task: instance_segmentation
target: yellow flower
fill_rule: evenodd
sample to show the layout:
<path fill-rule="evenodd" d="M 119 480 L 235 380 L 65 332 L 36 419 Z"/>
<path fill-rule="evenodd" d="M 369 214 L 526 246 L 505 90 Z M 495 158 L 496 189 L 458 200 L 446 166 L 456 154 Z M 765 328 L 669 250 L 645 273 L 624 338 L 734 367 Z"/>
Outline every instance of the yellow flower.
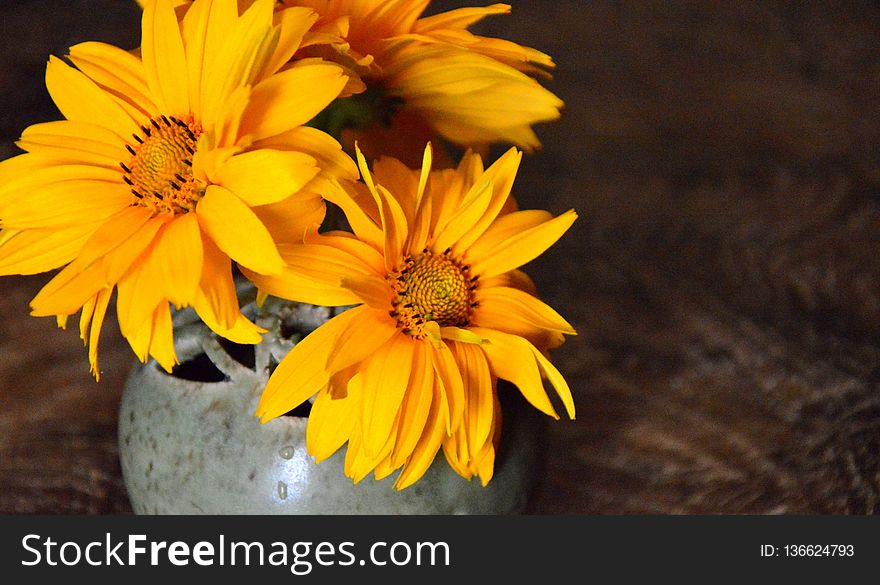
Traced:
<path fill-rule="evenodd" d="M 176 362 L 169 301 L 179 307 L 191 306 L 214 331 L 239 343 L 259 343 L 261 330 L 240 314 L 232 278 L 231 259 L 259 274 L 278 273 L 284 265 L 277 246 L 298 240 L 324 217 L 324 204 L 317 193 L 336 178 L 357 179 L 357 168 L 333 138 L 303 125 L 337 96 L 348 80 L 339 66 L 315 60 L 296 62 L 284 70 L 316 16 L 306 8 L 277 16 L 273 0 L 259 0 L 240 15 L 235 0 L 197 0 L 179 24 L 171 0 L 150 2 L 144 13 L 140 57 L 107 44 L 89 42 L 72 47 L 69 57 L 76 69 L 53 57 L 47 65 L 46 87 L 66 120 L 34 125 L 25 130 L 19 144 L 27 153 L 0 163 L 0 274 L 32 274 L 65 266 L 31 301 L 34 316 L 57 315 L 60 324 L 81 308 L 80 329 L 96 377 L 98 337 L 113 289 L 118 288 L 117 313 L 121 331 L 143 362 L 150 354 L 168 371 Z"/>
<path fill-rule="evenodd" d="M 442 446 L 449 464 L 466 479 L 478 474 L 484 484 L 491 479 L 500 420 L 495 387 L 498 378 L 511 381 L 534 407 L 558 419 L 541 379 L 546 377 L 555 389 L 570 418 L 575 414 L 569 386 L 544 353 L 576 331 L 554 310 L 536 298 L 530 280 L 517 268 L 537 257 L 566 232 L 576 218 L 574 210 L 557 217 L 540 210 L 512 211 L 509 195 L 522 154 L 513 148 L 485 171 L 478 155 L 467 153 L 458 168 L 431 172 L 431 150 L 428 146 L 421 171 L 411 171 L 396 159 L 384 158 L 376 162 L 371 176 L 362 153 L 357 152 L 364 183 L 329 197 L 344 210 L 354 233 L 308 234 L 304 244 L 284 249 L 285 270 L 275 276 L 248 273 L 262 293 L 327 306 L 358 305 L 336 316 L 295 345 L 270 378 L 256 413 L 264 422 L 290 411 L 317 393 L 307 427 L 307 449 L 321 462 L 348 441 L 345 472 L 357 482 L 374 470 L 379 479 L 402 467 L 396 486 L 404 489 L 422 476 Z"/>
<path fill-rule="evenodd" d="M 468 28 L 488 16 L 510 13 L 510 6 L 505 4 L 463 8 L 422 17 L 431 0 L 280 0 L 278 8 L 309 7 L 321 16 L 309 33 L 300 51 L 300 56 L 317 56 L 337 62 L 358 75 L 364 86 L 355 76 L 344 94 L 369 91 L 369 107 L 378 109 L 380 116 L 367 127 L 346 132 L 346 142 L 357 141 L 367 156 L 374 158 L 380 155 L 394 156 L 415 167 L 420 161 L 410 158 L 420 152 L 425 142 L 440 136 L 455 144 L 480 149 L 492 143 L 502 142 L 513 144 L 527 151 L 540 147 L 540 142 L 532 129 L 533 125 L 558 119 L 563 102 L 534 79 L 534 75 L 547 76 L 545 70 L 554 66 L 551 57 L 537 50 L 501 39 L 473 35 Z M 252 0 L 240 0 L 245 5 Z"/>
<path fill-rule="evenodd" d="M 322 15 L 313 32 L 324 32 L 329 40 L 329 51 L 310 46 L 304 50 L 339 62 L 357 72 L 369 90 L 375 90 L 388 100 L 395 112 L 391 118 L 378 121 L 366 130 L 351 132 L 367 156 L 390 155 L 400 158 L 414 167 L 419 162 L 407 158 L 420 151 L 425 140 L 437 134 L 456 144 L 476 148 L 498 142 L 510 143 L 529 151 L 541 145 L 531 126 L 558 119 L 562 101 L 539 84 L 531 75 L 546 74 L 542 68 L 553 68 L 553 60 L 542 52 L 504 40 L 474 35 L 467 29 L 487 16 L 510 13 L 510 6 L 505 4 L 463 8 L 422 17 L 431 0 L 283 0 L 284 6 L 309 6 Z"/>

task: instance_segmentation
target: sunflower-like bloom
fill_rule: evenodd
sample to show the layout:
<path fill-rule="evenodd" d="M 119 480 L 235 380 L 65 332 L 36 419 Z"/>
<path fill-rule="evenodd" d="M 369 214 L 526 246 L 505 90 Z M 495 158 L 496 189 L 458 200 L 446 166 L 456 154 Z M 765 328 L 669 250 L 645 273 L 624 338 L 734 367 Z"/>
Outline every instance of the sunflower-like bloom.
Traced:
<path fill-rule="evenodd" d="M 283 0 L 284 6 L 309 6 L 322 15 L 313 31 L 326 33 L 329 49 L 316 51 L 314 45 L 305 50 L 337 61 L 357 72 L 370 93 L 380 95 L 380 109 L 392 108 L 368 128 L 351 133 L 368 156 L 388 155 L 399 157 L 415 167 L 419 162 L 407 158 L 420 152 L 425 141 L 438 135 L 455 144 L 477 148 L 496 142 L 510 143 L 529 151 L 541 145 L 532 128 L 534 124 L 558 119 L 562 101 L 531 77 L 555 66 L 550 56 L 506 40 L 475 35 L 468 31 L 469 27 L 488 16 L 510 13 L 510 6 L 505 4 L 463 8 L 422 17 L 431 0 Z"/>
<path fill-rule="evenodd" d="M 381 155 L 394 156 L 414 167 L 421 161 L 410 157 L 419 155 L 425 142 L 440 137 L 459 145 L 483 150 L 488 143 L 511 143 L 529 152 L 541 145 L 531 126 L 558 119 L 564 102 L 537 82 L 535 76 L 547 76 L 546 70 L 555 67 L 550 55 L 506 40 L 475 35 L 467 29 L 487 16 L 510 13 L 510 5 L 503 4 L 455 9 L 426 17 L 422 16 L 432 0 L 281 0 L 277 8 L 310 7 L 320 15 L 299 55 L 318 56 L 337 62 L 356 74 L 345 93 L 366 93 L 355 108 L 357 122 L 368 126 L 346 131 L 346 142 L 356 141 L 371 159 Z"/>
<path fill-rule="evenodd" d="M 316 394 L 307 429 L 307 449 L 320 462 L 348 442 L 344 472 L 357 482 L 373 471 L 379 479 L 402 467 L 396 486 L 402 490 L 422 476 L 441 447 L 451 467 L 466 479 L 478 475 L 484 484 L 491 479 L 501 422 L 495 384 L 499 378 L 512 382 L 532 405 L 548 415 L 559 418 L 541 380 L 548 379 L 571 418 L 575 413 L 569 386 L 545 354 L 576 331 L 555 311 L 535 297 L 532 282 L 517 268 L 540 255 L 567 231 L 577 216 L 573 210 L 556 217 L 541 210 L 512 211 L 509 195 L 522 154 L 513 148 L 484 171 L 480 156 L 468 153 L 457 168 L 431 172 L 431 149 L 427 148 L 421 172 L 411 171 L 396 159 L 384 158 L 375 163 L 372 176 L 361 153 L 357 152 L 364 183 L 332 197 L 345 212 L 354 233 L 310 234 L 303 245 L 287 247 L 282 254 L 287 266 L 276 276 L 249 274 L 262 293 L 327 306 L 358 305 L 335 316 L 297 344 L 272 373 L 256 413 L 264 422 L 291 410 Z"/>
<path fill-rule="evenodd" d="M 60 323 L 81 309 L 80 334 L 87 343 L 93 372 L 98 376 L 97 344 L 113 289 L 118 289 L 117 312 L 120 329 L 142 361 L 151 355 L 168 371 L 176 363 L 169 301 L 179 307 L 192 306 L 204 322 L 217 333 L 241 343 L 259 343 L 261 330 L 241 315 L 232 278 L 231 260 L 259 274 L 279 273 L 284 265 L 277 246 L 296 239 L 323 219 L 322 183 L 357 178 L 357 168 L 335 140 L 312 128 L 300 127 L 339 95 L 348 80 L 339 65 L 313 60 L 288 64 L 317 15 L 306 8 L 275 14 L 273 0 L 258 0 L 240 14 L 236 0 L 197 0 L 179 22 L 171 0 L 159 0 L 148 4 L 143 16 L 140 56 L 106 44 L 90 42 L 72 47 L 69 57 L 76 69 L 53 57 L 47 65 L 46 87 L 65 120 L 34 125 L 25 130 L 18 144 L 27 152 L 0 164 L 0 274 L 32 274 L 65 266 L 31 301 L 32 315 L 57 315 Z"/>

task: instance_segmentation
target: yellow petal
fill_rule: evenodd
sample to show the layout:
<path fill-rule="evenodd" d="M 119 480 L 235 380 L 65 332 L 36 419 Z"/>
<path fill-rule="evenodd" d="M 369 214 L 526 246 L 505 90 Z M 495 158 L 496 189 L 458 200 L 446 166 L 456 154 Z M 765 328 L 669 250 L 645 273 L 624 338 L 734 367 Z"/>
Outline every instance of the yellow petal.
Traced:
<path fill-rule="evenodd" d="M 356 272 L 360 272 L 365 269 L 378 276 L 383 276 L 385 272 L 384 259 L 381 253 L 372 246 L 355 237 L 351 233 L 340 231 L 331 231 L 320 235 L 313 232 L 307 234 L 306 243 L 333 247 L 358 259 L 363 267 Z"/>
<path fill-rule="evenodd" d="M 440 230 L 434 241 L 433 247 L 435 251 L 443 251 L 449 248 L 453 248 L 460 238 L 472 228 L 484 214 L 492 200 L 493 187 L 489 180 L 481 177 L 471 188 L 466 195 L 459 208 L 452 216 L 447 224 Z"/>
<path fill-rule="evenodd" d="M 405 213 L 396 199 L 384 188 L 380 185 L 375 185 L 364 157 L 356 145 L 356 155 L 363 179 L 374 199 L 379 211 L 384 237 L 384 252 L 386 269 L 392 270 L 401 259 L 408 233 L 408 228 Z"/>
<path fill-rule="evenodd" d="M 193 308 L 205 324 L 216 334 L 237 343 L 247 344 L 260 342 L 266 330 L 253 324 L 239 312 L 238 299 L 235 292 L 235 283 L 232 279 L 232 261 L 208 238 L 202 238 L 202 265 L 201 276 L 193 304 Z"/>
<path fill-rule="evenodd" d="M 193 213 L 183 215 L 168 223 L 157 240 L 154 252 L 159 260 L 162 279 L 165 285 L 166 297 L 179 307 L 189 306 L 194 300 L 202 273 L 203 261 L 203 249 L 201 233 L 198 220 Z"/>
<path fill-rule="evenodd" d="M 71 47 L 69 53 L 70 60 L 84 73 L 97 83 L 112 92 L 113 96 L 132 106 L 145 118 L 151 118 L 159 113 L 148 86 L 143 61 L 132 53 L 106 43 L 96 42 L 84 42 Z"/>
<path fill-rule="evenodd" d="M 537 348 L 531 347 L 531 350 L 541 369 L 544 376 L 548 379 L 562 401 L 569 417 L 572 421 L 575 417 L 575 407 L 570 388 L 564 378 L 558 370 Z"/>
<path fill-rule="evenodd" d="M 242 268 L 244 275 L 260 289 L 261 293 L 299 302 L 318 305 L 331 306 L 343 306 L 360 304 L 361 300 L 356 294 L 335 284 L 315 281 L 293 271 L 285 270 L 278 274 L 269 276 L 257 274 Z"/>
<path fill-rule="evenodd" d="M 522 332 L 531 334 L 538 330 L 556 331 L 570 335 L 576 335 L 574 328 L 560 315 L 554 309 L 533 296 L 518 289 L 507 287 L 489 287 L 476 290 L 477 307 L 472 314 L 472 323 L 479 326 L 518 334 Z"/>
<path fill-rule="evenodd" d="M 212 139 L 211 143 L 213 148 L 220 148 L 228 146 L 236 146 L 247 143 L 248 139 L 240 140 L 240 129 L 246 107 L 250 99 L 251 91 L 250 86 L 243 86 L 234 89 L 230 89 L 223 103 L 223 108 L 214 115 L 208 123 L 213 129 L 213 133 L 203 135 Z M 194 159 L 194 172 L 196 163 Z"/>
<path fill-rule="evenodd" d="M 457 363 L 448 344 L 441 342 L 439 347 L 433 349 L 432 361 L 437 380 L 442 396 L 448 406 L 449 417 L 445 424 L 447 424 L 447 435 L 458 429 L 463 418 L 466 401 L 462 376 Z"/>
<path fill-rule="evenodd" d="M 396 463 L 393 458 L 393 454 L 388 454 L 377 464 L 374 470 L 374 476 L 377 481 L 386 478 L 399 468 L 404 463 L 402 462 Z M 394 439 L 394 445 L 398 444 L 397 438 Z"/>
<path fill-rule="evenodd" d="M 74 267 L 69 266 L 60 272 L 41 289 L 31 302 L 31 314 L 35 316 L 70 315 L 75 313 L 92 297 L 99 291 L 104 288 L 104 282 L 99 270 L 95 269 L 81 272 Z"/>
<path fill-rule="evenodd" d="M 348 439 L 360 414 L 360 398 L 358 393 L 349 391 L 346 398 L 334 399 L 329 392 L 320 392 L 312 406 L 306 431 L 306 442 L 309 453 L 314 456 L 318 463 L 333 455 Z"/>
<path fill-rule="evenodd" d="M 199 139 L 196 149 L 196 153 L 193 158 L 193 173 L 194 177 L 207 183 L 215 183 L 219 170 L 226 161 L 236 154 L 242 151 L 241 146 L 214 146 L 212 142 L 208 139 L 208 134 L 203 134 Z"/>
<path fill-rule="evenodd" d="M 187 62 L 178 22 L 172 3 L 168 0 L 156 0 L 145 7 L 142 22 L 142 43 L 141 50 L 146 80 L 157 106 L 163 114 L 184 117 L 191 112 L 189 97 Z"/>
<path fill-rule="evenodd" d="M 169 374 L 178 362 L 174 349 L 172 324 L 168 302 L 162 300 L 150 314 L 149 318 L 140 326 L 135 334 L 126 337 L 136 356 L 145 364 L 150 354 Z"/>
<path fill-rule="evenodd" d="M 318 18 L 318 15 L 309 8 L 292 6 L 276 12 L 276 22 L 280 29 L 280 35 L 277 46 L 263 69 L 266 75 L 270 75 L 276 72 L 289 62 L 300 46 L 305 35 Z M 257 82 L 263 79 L 258 77 Z"/>
<path fill-rule="evenodd" d="M 329 236 L 313 240 L 320 243 L 310 243 L 285 247 L 283 257 L 289 271 L 294 271 L 315 281 L 339 286 L 342 279 L 348 276 L 363 276 L 375 274 L 374 269 L 363 260 L 362 256 L 351 253 L 349 248 L 343 244 L 337 245 L 335 241 L 340 238 Z"/>
<path fill-rule="evenodd" d="M 522 153 L 514 148 L 511 148 L 482 174 L 477 181 L 489 181 L 491 185 L 491 198 L 482 216 L 471 224 L 468 230 L 455 241 L 456 250 L 467 250 L 486 230 L 495 220 L 507 202 L 522 158 Z"/>
<path fill-rule="evenodd" d="M 485 255 L 510 238 L 527 230 L 538 226 L 553 219 L 553 215 L 544 210 L 525 210 L 511 213 L 499 217 L 484 233 L 480 238 L 465 251 L 468 256 L 476 258 Z"/>
<path fill-rule="evenodd" d="M 323 199 L 319 196 L 310 194 L 303 196 L 295 196 L 274 204 L 255 207 L 252 210 L 269 231 L 273 239 L 279 247 L 302 243 L 307 232 L 312 231 L 317 231 L 325 216 L 326 207 Z"/>
<path fill-rule="evenodd" d="M 352 292 L 364 303 L 375 309 L 382 310 L 387 312 L 391 306 L 393 294 L 386 280 L 374 275 L 357 277 L 343 277 L 340 284 L 344 288 Z"/>
<path fill-rule="evenodd" d="M 424 150 L 422 164 L 416 189 L 414 218 L 410 221 L 409 246 L 410 255 L 420 251 L 426 246 L 431 230 L 433 211 L 432 197 L 426 195 L 426 191 L 433 159 L 433 151 L 430 141 Z"/>
<path fill-rule="evenodd" d="M 325 323 L 294 346 L 272 374 L 261 397 L 256 413 L 264 423 L 293 409 L 325 387 L 329 380 L 326 364 L 333 346 L 337 341 L 340 333 L 346 330 L 352 319 L 359 315 L 351 311 L 345 311 Z"/>
<path fill-rule="evenodd" d="M 96 84 L 82 73 L 74 69 L 55 57 L 50 57 L 46 72 L 46 86 L 53 100 L 65 118 L 76 121 L 97 124 L 112 131 L 124 139 L 139 131 L 139 126 L 129 114 L 105 92 L 99 88 Z"/>
<path fill-rule="evenodd" d="M 145 359 L 149 352 L 149 346 L 152 333 L 152 325 L 146 325 L 151 323 L 155 312 L 160 303 L 167 303 L 161 263 L 155 253 L 156 239 L 144 251 L 140 258 L 134 262 L 118 284 L 117 307 L 117 315 L 121 332 L 128 339 L 130 344 L 137 345 L 135 353 Z"/>
<path fill-rule="evenodd" d="M 145 208 L 138 206 L 131 206 L 124 208 L 109 218 L 94 232 L 85 244 L 77 258 L 77 265 L 83 268 L 87 268 L 97 261 L 104 259 L 109 253 L 128 240 L 134 237 L 151 218 L 151 212 Z M 158 224 L 153 232 L 158 229 Z M 145 248 L 146 242 L 141 248 Z"/>
<path fill-rule="evenodd" d="M 375 212 L 375 219 L 371 212 L 375 208 L 375 204 L 367 189 L 362 190 L 367 193 L 366 198 L 359 190 L 360 184 L 346 181 L 344 185 L 334 182 L 334 188 L 324 193 L 323 197 L 341 208 L 353 231 L 360 240 L 380 250 L 384 250 L 384 235 L 381 226 L 377 224 L 378 218 L 378 211 Z"/>
<path fill-rule="evenodd" d="M 235 316 L 231 325 L 227 325 L 219 320 L 214 308 L 208 301 L 204 291 L 198 289 L 193 304 L 194 309 L 204 323 L 216 334 L 238 344 L 256 344 L 262 342 L 262 335 L 267 331 L 253 323 L 236 310 Z M 236 302 L 227 306 L 230 309 L 234 309 L 238 306 Z"/>
<path fill-rule="evenodd" d="M 478 22 L 487 16 L 501 14 L 508 14 L 511 6 L 503 4 L 495 4 L 487 7 L 468 7 L 451 10 L 419 19 L 416 24 L 414 30 L 421 33 L 427 33 L 434 30 L 453 29 L 464 29 Z"/>
<path fill-rule="evenodd" d="M 366 276 L 372 274 L 372 269 L 363 263 L 360 258 L 337 246 L 326 245 L 333 237 L 320 238 L 321 244 L 307 244 L 285 247 L 283 257 L 286 266 L 279 274 L 263 276 L 244 269 L 246 276 L 261 289 L 279 297 L 308 303 L 333 305 L 358 304 L 362 301 L 357 295 L 341 286 L 342 279 L 354 276 Z"/>
<path fill-rule="evenodd" d="M 150 355 L 161 365 L 166 372 L 171 373 L 174 366 L 179 363 L 174 349 L 172 319 L 171 318 L 170 308 L 167 303 L 161 303 L 157 308 L 153 316 L 152 323 L 152 330 L 149 351 Z"/>
<path fill-rule="evenodd" d="M 34 229 L 96 224 L 130 204 L 132 194 L 120 180 L 121 172 L 94 166 L 65 164 L 56 166 L 37 168 L 25 174 L 16 176 L 0 186 L 0 217 L 5 228 L 18 229 Z M 36 155 L 23 155 L 27 158 Z"/>
<path fill-rule="evenodd" d="M 415 351 L 410 381 L 400 412 L 399 429 L 390 461 L 392 469 L 404 464 L 411 455 L 424 432 L 434 394 L 434 381 L 435 377 L 431 360 L 430 348 L 424 344 L 418 344 Z"/>
<path fill-rule="evenodd" d="M 332 375 L 343 369 L 361 362 L 387 343 L 397 332 L 395 325 L 386 315 L 362 306 L 348 310 L 356 313 L 329 353 L 326 368 L 328 374 Z"/>
<path fill-rule="evenodd" d="M 245 203 L 230 191 L 222 187 L 214 185 L 208 187 L 206 194 L 199 202 L 196 211 L 200 224 L 218 246 L 222 250 L 238 263 L 260 274 L 271 274 L 280 272 L 284 265 L 269 232 Z"/>
<path fill-rule="evenodd" d="M 213 4 L 226 6 L 231 21 L 236 14 L 228 4 L 221 2 L 215 3 L 210 0 L 206 0 L 194 4 L 188 8 L 181 23 L 181 34 L 185 48 L 188 85 L 188 92 L 190 100 L 190 106 L 193 112 L 202 112 L 201 97 L 202 71 L 204 65 L 209 23 Z M 214 26 L 221 25 L 217 28 L 222 30 L 222 22 L 215 21 Z"/>
<path fill-rule="evenodd" d="M 408 224 L 412 224 L 415 217 L 419 175 L 397 159 L 386 156 L 382 156 L 373 162 L 372 169 L 372 179 L 376 184 L 380 184 L 392 193 L 404 211 Z"/>
<path fill-rule="evenodd" d="M 494 392 L 489 368 L 484 354 L 479 347 L 469 344 L 456 343 L 452 345 L 463 379 L 466 399 L 465 422 L 467 433 L 468 452 L 472 455 L 478 453 L 491 435 L 494 412 L 493 401 Z"/>
<path fill-rule="evenodd" d="M 451 435 L 444 437 L 442 446 L 444 454 L 449 465 L 454 471 L 462 477 L 468 480 L 472 478 L 473 474 L 471 470 L 471 455 L 468 438 L 469 428 L 467 424 L 462 424 L 460 428 L 456 432 Z"/>
<path fill-rule="evenodd" d="M 463 328 L 447 326 L 448 327 L 441 327 L 440 332 L 443 339 L 452 340 L 462 343 L 477 345 L 481 345 L 485 342 L 480 336 L 476 334 L 471 330 Z"/>
<path fill-rule="evenodd" d="M 282 133 L 253 143 L 253 148 L 270 148 L 302 152 L 314 158 L 323 173 L 333 178 L 355 181 L 358 179 L 358 171 L 354 162 L 342 149 L 341 145 L 333 138 L 321 130 L 306 126 L 299 126 Z"/>
<path fill-rule="evenodd" d="M 432 165 L 433 155 L 433 150 L 430 141 L 426 146 L 425 150 L 423 154 L 423 159 L 416 192 L 416 210 L 421 209 L 420 208 L 425 192 Z"/>
<path fill-rule="evenodd" d="M 337 97 L 346 83 L 347 78 L 339 66 L 326 62 L 318 61 L 298 64 L 261 82 L 254 87 L 250 103 L 245 114 L 241 132 L 252 136 L 255 141 L 278 135 L 309 121 Z"/>
<path fill-rule="evenodd" d="M 430 413 L 424 427 L 423 433 L 412 454 L 395 482 L 395 488 L 401 490 L 410 486 L 423 476 L 434 460 L 440 448 L 443 438 L 446 434 L 446 414 L 444 408 L 446 403 L 439 394 L 438 390 L 435 385 L 435 393 L 432 400 Z"/>
<path fill-rule="evenodd" d="M 130 191 L 123 185 L 90 180 L 80 180 L 45 185 L 39 190 L 11 202 L 3 207 L 2 218 L 4 228 L 21 229 L 60 228 L 95 224 L 124 208 L 129 204 L 131 197 Z"/>
<path fill-rule="evenodd" d="M 233 3 L 221 1 L 206 1 L 194 6 L 187 14 L 184 20 L 184 33 L 186 37 L 187 65 L 190 76 L 191 106 L 197 107 L 204 119 L 214 120 L 213 116 L 205 116 L 208 109 L 205 104 L 212 80 L 208 74 L 218 60 L 218 57 L 230 41 L 230 31 L 234 28 L 238 15 L 238 7 Z M 216 67 L 223 69 L 222 64 L 217 64 Z M 212 103 L 211 108 L 217 108 Z"/>
<path fill-rule="evenodd" d="M 515 288 L 534 296 L 538 296 L 537 289 L 531 278 L 524 272 L 520 270 L 515 270 L 491 278 L 481 279 L 480 284 L 480 288 L 489 288 L 498 286 Z"/>
<path fill-rule="evenodd" d="M 356 423 L 356 427 L 351 436 L 346 454 L 344 470 L 347 476 L 351 478 L 356 485 L 363 479 L 378 465 L 389 456 L 394 443 L 396 428 L 393 426 L 383 447 L 377 453 L 370 453 L 364 447 L 363 439 Z M 354 380 L 358 380 L 361 376 L 356 376 Z"/>
<path fill-rule="evenodd" d="M 494 474 L 495 450 L 493 445 L 487 445 L 487 455 L 482 458 L 479 464 L 478 471 L 481 481 L 482 486 L 486 487 L 491 480 Z"/>
<path fill-rule="evenodd" d="M 9 191 L 11 189 L 10 182 L 13 186 L 23 178 L 28 178 L 31 173 L 35 171 L 39 172 L 46 168 L 48 165 L 53 166 L 57 164 L 58 158 L 44 154 L 37 154 L 25 153 L 0 161 L 0 205 L 2 205 L 2 193 Z M 106 131 L 114 136 L 112 132 Z"/>
<path fill-rule="evenodd" d="M 232 156 L 219 168 L 216 178 L 217 182 L 234 193 L 251 207 L 275 203 L 289 197 L 304 187 L 319 171 L 314 158 L 300 152 L 260 149 Z"/>
<path fill-rule="evenodd" d="M 168 220 L 169 216 L 158 216 L 152 218 L 139 229 L 132 229 L 130 236 L 123 240 L 114 248 L 110 245 L 101 260 L 102 271 L 105 281 L 108 285 L 117 283 L 151 245 L 160 229 Z M 108 225 L 102 226 L 102 230 L 106 228 L 111 231 L 126 224 L 119 221 L 119 225 Z M 87 256 L 83 254 L 81 259 L 86 260 Z M 75 262 L 80 264 L 79 257 Z M 113 240 L 107 239 L 112 244 Z"/>
<path fill-rule="evenodd" d="M 21 232 L 10 230 L 3 230 L 0 235 L 0 275 L 25 274 L 34 274 L 54 269 L 66 264 L 73 260 L 92 232 L 92 227 L 86 226 L 85 228 L 77 227 L 59 230 L 29 230 Z"/>
<path fill-rule="evenodd" d="M 412 42 L 396 51 L 393 71 L 386 67 L 384 85 L 389 94 L 405 98 L 408 109 L 416 112 L 431 125 L 437 133 L 454 143 L 465 145 L 476 145 L 508 141 L 530 151 L 541 145 L 531 128 L 533 124 L 558 119 L 563 102 L 527 74 L 489 55 L 482 55 L 468 47 L 455 46 L 457 42 Z M 503 53 L 508 44 L 479 42 L 488 52 Z M 523 56 L 547 62 L 540 53 L 525 51 Z M 535 70 L 526 64 L 520 68 Z M 400 39 L 401 45 L 408 39 Z M 443 39 L 450 40 L 450 34 Z"/>
<path fill-rule="evenodd" d="M 360 428 L 360 421 L 356 420 L 349 438 L 345 454 L 344 465 L 344 472 L 345 476 L 353 479 L 357 472 L 357 469 L 364 466 L 364 458 Z M 361 376 L 357 375 L 349 382 L 349 387 L 359 385 Z M 368 470 L 364 475 L 369 472 Z"/>
<path fill-rule="evenodd" d="M 480 347 L 485 353 L 493 373 L 497 377 L 512 382 L 535 408 L 554 418 L 559 418 L 543 386 L 541 375 L 536 362 L 534 346 L 526 340 L 516 336 L 493 330 L 474 328 L 475 332 L 489 341 Z"/>
<path fill-rule="evenodd" d="M 380 194 L 380 198 L 377 202 L 381 201 L 381 207 L 385 236 L 385 264 L 387 269 L 391 270 L 399 263 L 406 245 L 408 233 L 408 227 L 405 215 L 401 207 L 392 194 L 379 184 L 376 188 L 376 192 Z"/>
<path fill-rule="evenodd" d="M 198 293 L 194 307 L 206 323 L 215 331 L 233 328 L 240 317 L 239 306 L 232 274 L 231 260 L 208 238 L 203 238 L 203 261 Z"/>
<path fill-rule="evenodd" d="M 361 423 L 363 435 L 363 447 L 366 455 L 377 455 L 385 444 L 392 430 L 408 386 L 413 359 L 413 355 L 417 342 L 405 335 L 395 335 L 386 345 L 378 349 L 367 363 L 363 373 L 363 414 Z"/>
<path fill-rule="evenodd" d="M 125 143 L 115 133 L 95 124 L 65 120 L 32 125 L 25 130 L 17 144 L 25 151 L 49 155 L 75 164 L 80 163 L 99 166 L 118 171 L 120 162 L 129 160 L 130 155 L 125 148 Z"/>
<path fill-rule="evenodd" d="M 135 329 L 128 333 L 123 333 L 131 348 L 135 355 L 142 363 L 146 363 L 149 357 L 150 346 L 153 332 L 153 315 L 155 312 L 155 307 L 149 314 L 149 318 L 145 320 Z"/>
<path fill-rule="evenodd" d="M 557 241 L 570 227 L 577 217 L 575 211 L 571 210 L 556 218 L 512 236 L 501 242 L 491 250 L 482 251 L 480 257 L 472 247 L 467 253 L 467 258 L 472 259 L 470 263 L 472 272 L 486 278 L 507 272 L 525 264 L 540 255 Z"/>
<path fill-rule="evenodd" d="M 201 111 L 203 119 L 210 126 L 216 122 L 229 101 L 230 96 L 240 88 L 253 85 L 278 43 L 280 31 L 272 27 L 274 1 L 270 0 L 257 0 L 239 17 L 218 13 L 231 10 L 235 12 L 234 4 L 230 9 L 228 2 L 214 2 L 214 6 L 223 5 L 212 13 L 206 43 L 201 86 Z M 215 17 L 220 17 L 215 24 Z"/>
<path fill-rule="evenodd" d="M 494 469 L 496 446 L 500 443 L 502 420 L 501 421 L 502 413 L 500 403 L 498 399 L 497 392 L 493 393 L 493 409 L 494 411 L 492 429 L 489 437 L 481 449 L 472 459 L 469 466 L 469 472 L 479 476 L 484 488 L 491 480 L 494 474 Z"/>
<path fill-rule="evenodd" d="M 113 288 L 107 288 L 101 290 L 96 297 L 94 312 L 91 318 L 89 341 L 89 351 L 88 353 L 91 373 L 95 376 L 96 380 L 100 380 L 100 369 L 98 365 L 98 352 L 100 336 L 103 323 L 109 303 Z"/>
<path fill-rule="evenodd" d="M 441 169 L 430 174 L 426 188 L 426 198 L 430 198 L 432 214 L 430 234 L 439 233 L 448 223 L 451 217 L 459 210 L 464 194 L 468 191 L 475 181 L 469 180 L 470 174 L 463 172 L 463 167 L 472 166 L 465 163 L 470 163 L 475 159 L 479 161 L 479 156 L 466 156 L 461 163 L 459 169 Z"/>
<path fill-rule="evenodd" d="M 86 301 L 82 307 L 81 311 L 79 327 L 80 331 L 80 339 L 84 341 L 84 344 L 88 339 L 88 332 L 92 317 L 94 313 L 96 302 L 98 295 L 95 295 Z"/>

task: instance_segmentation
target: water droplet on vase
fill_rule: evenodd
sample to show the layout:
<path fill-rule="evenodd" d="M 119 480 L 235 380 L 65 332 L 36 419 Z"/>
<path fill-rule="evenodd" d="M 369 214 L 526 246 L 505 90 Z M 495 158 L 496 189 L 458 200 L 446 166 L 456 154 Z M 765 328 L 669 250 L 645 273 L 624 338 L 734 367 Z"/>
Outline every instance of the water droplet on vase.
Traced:
<path fill-rule="evenodd" d="M 284 459 L 290 459 L 293 457 L 295 450 L 293 446 L 285 446 L 279 452 L 280 456 Z"/>
<path fill-rule="evenodd" d="M 279 498 L 283 500 L 287 498 L 287 493 L 288 487 L 286 483 L 279 481 L 277 485 L 277 489 Z"/>

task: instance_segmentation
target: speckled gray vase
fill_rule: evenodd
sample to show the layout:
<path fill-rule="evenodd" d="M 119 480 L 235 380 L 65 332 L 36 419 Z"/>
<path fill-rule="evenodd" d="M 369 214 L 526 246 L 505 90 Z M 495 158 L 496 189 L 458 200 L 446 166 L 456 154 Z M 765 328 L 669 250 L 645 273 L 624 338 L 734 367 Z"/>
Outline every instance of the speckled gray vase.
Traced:
<path fill-rule="evenodd" d="M 451 470 L 441 453 L 421 481 L 401 492 L 392 488 L 396 474 L 379 482 L 370 476 L 356 485 L 343 474 L 344 448 L 318 466 L 304 447 L 307 418 L 287 415 L 263 424 L 253 415 L 272 362 L 280 360 L 297 338 L 318 326 L 331 315 L 326 308 L 269 301 L 258 314 L 253 304 L 245 308 L 268 332 L 254 349 L 223 344 L 192 316 L 182 312 L 176 319 L 176 347 L 182 366 L 170 376 L 154 362 L 135 366 L 126 384 L 120 410 L 119 426 L 120 460 L 132 507 L 138 514 L 508 514 L 523 511 L 539 465 L 543 421 L 515 396 L 504 404 L 504 429 L 493 481 L 484 489 L 478 479 L 467 481 Z"/>

